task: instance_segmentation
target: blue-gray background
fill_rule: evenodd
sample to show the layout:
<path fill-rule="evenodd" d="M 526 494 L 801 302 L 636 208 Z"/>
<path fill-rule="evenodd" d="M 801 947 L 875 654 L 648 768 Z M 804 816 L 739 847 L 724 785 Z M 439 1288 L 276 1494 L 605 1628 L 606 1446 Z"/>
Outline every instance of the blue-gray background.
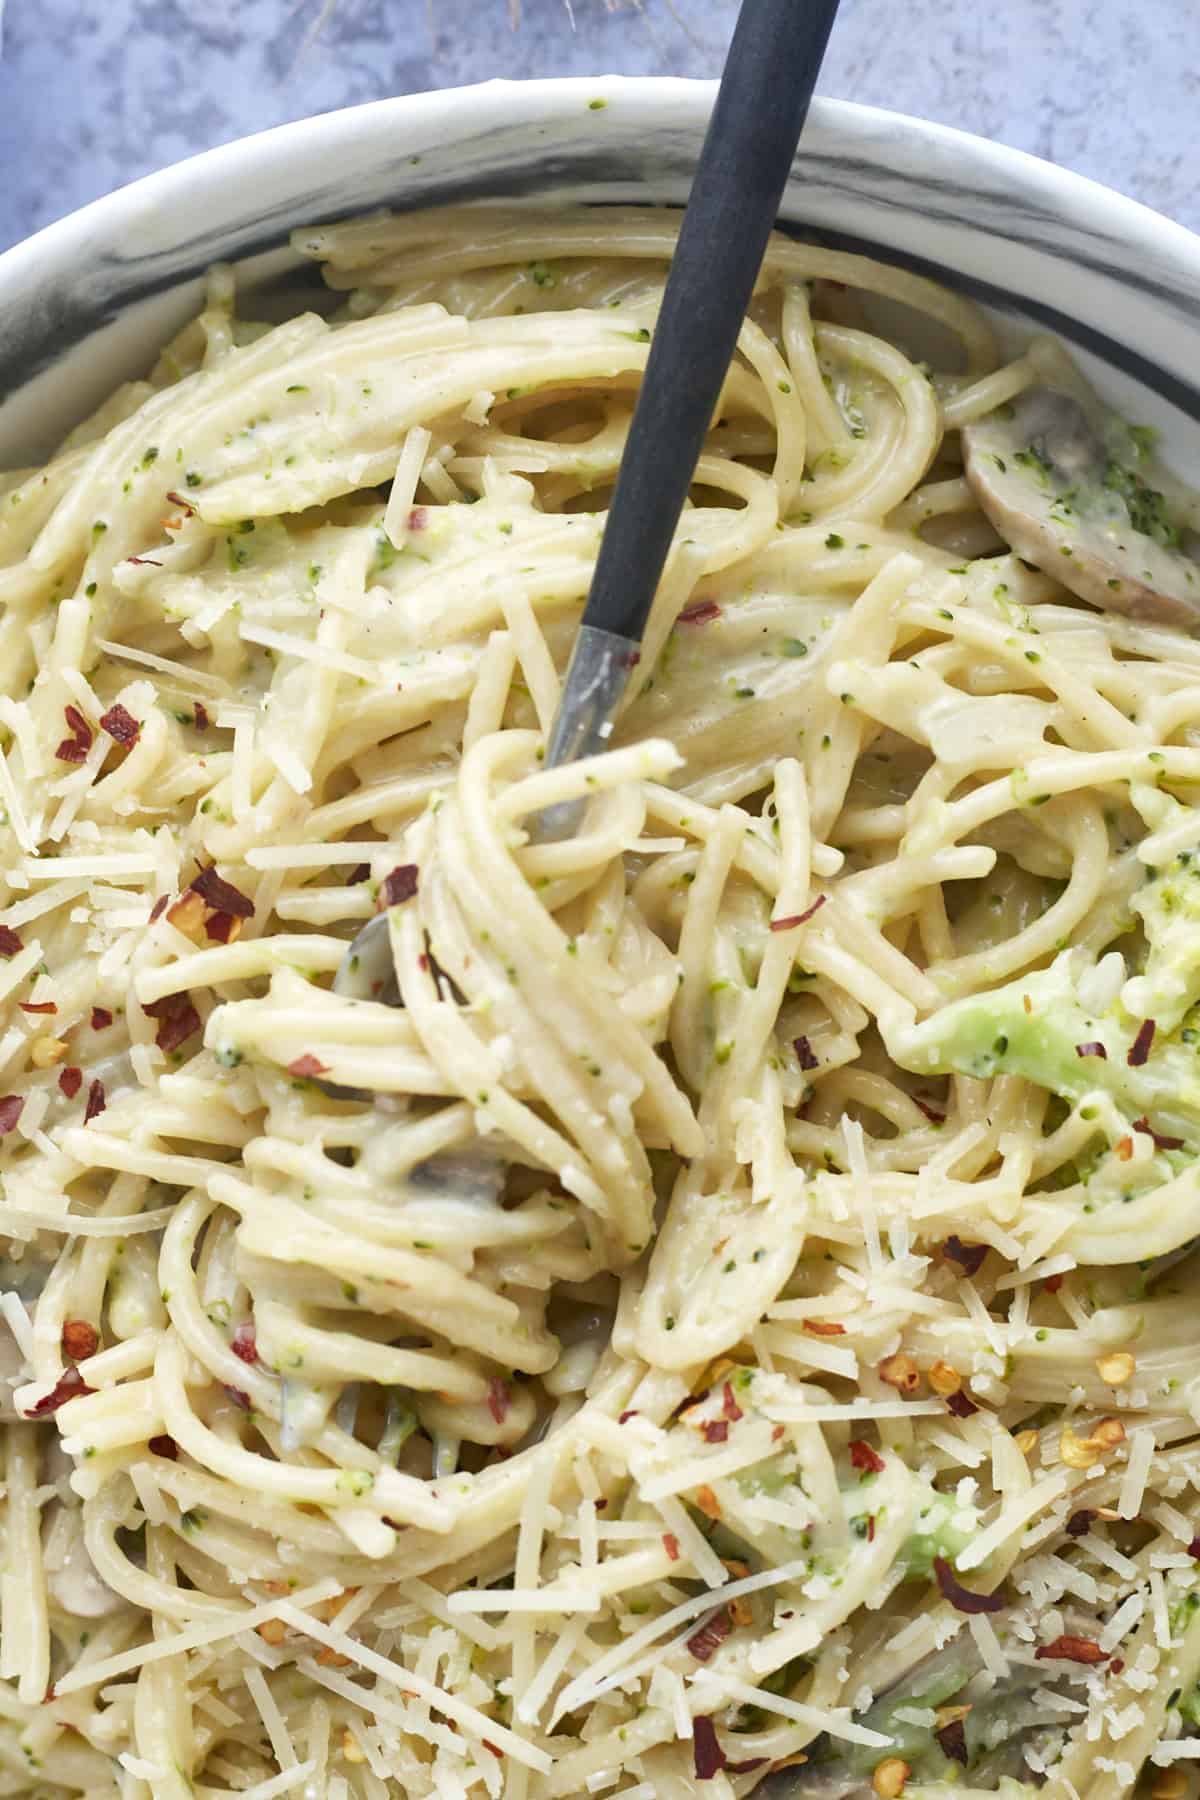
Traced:
<path fill-rule="evenodd" d="M 394 94 L 484 79 L 607 72 L 709 76 L 718 73 L 736 10 L 735 0 L 525 0 L 515 28 L 507 0 L 0 0 L 4 32 L 0 68 L 0 248 L 127 180 L 198 150 L 307 114 Z M 825 93 L 891 107 L 982 133 L 1098 178 L 1200 229 L 1200 57 L 1196 52 L 1196 0 L 845 0 L 820 89 Z"/>

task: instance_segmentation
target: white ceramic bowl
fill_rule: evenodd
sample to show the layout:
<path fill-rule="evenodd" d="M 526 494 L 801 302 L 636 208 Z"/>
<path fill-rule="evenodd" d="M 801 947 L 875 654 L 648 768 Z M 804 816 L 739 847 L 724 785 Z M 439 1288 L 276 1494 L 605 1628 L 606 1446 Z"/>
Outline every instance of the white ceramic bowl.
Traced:
<path fill-rule="evenodd" d="M 144 369 L 154 349 L 197 305 L 202 271 L 214 261 L 249 259 L 254 280 L 281 285 L 308 280 L 286 246 L 291 228 L 378 208 L 511 195 L 610 201 L 683 200 L 714 94 L 707 82 L 611 78 L 491 84 L 370 104 L 292 124 L 185 161 L 90 205 L 0 256 L 0 467 L 31 464 L 119 381 Z M 1127 415 L 1159 426 L 1176 466 L 1200 472 L 1200 238 L 1115 193 L 1029 156 L 940 126 L 842 102 L 815 104 L 784 204 L 783 219 L 793 230 L 914 267 L 974 294 L 1018 329 L 1040 324 L 1064 337 Z"/>

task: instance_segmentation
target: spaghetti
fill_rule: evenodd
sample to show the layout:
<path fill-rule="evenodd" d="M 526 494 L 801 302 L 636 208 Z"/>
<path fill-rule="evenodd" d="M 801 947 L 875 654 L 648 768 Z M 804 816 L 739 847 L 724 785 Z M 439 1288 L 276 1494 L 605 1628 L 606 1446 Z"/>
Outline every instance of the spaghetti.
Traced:
<path fill-rule="evenodd" d="M 1008 1745 L 1020 1791 L 1117 1800 L 1150 1762 L 1189 1768 L 1200 1753 L 1200 1394 L 1193 1350 L 1199 1200 L 1194 871 L 1200 870 L 1200 645 L 1182 632 L 1086 609 L 995 538 L 963 478 L 957 433 L 1036 379 L 1038 346 L 1004 362 L 983 315 L 926 280 L 847 254 L 774 239 L 651 620 L 637 683 L 610 753 L 552 773 L 540 767 L 675 236 L 670 214 L 484 206 L 300 233 L 335 295 L 330 319 L 247 320 L 219 269 L 200 317 L 42 469 L 0 477 L 0 873 L 0 1134 L 4 1444 L 0 1792 L 52 1795 L 354 1797 L 738 1796 L 848 1759 L 878 1791 L 959 1792 Z M 402 1007 L 338 996 L 330 982 L 357 929 L 387 907 Z M 542 845 L 525 825 L 546 804 L 590 800 L 577 837 Z M 919 1671 L 966 1646 L 963 1666 L 931 1701 Z M 1024 1682 L 1019 1734 L 999 1702 Z"/>

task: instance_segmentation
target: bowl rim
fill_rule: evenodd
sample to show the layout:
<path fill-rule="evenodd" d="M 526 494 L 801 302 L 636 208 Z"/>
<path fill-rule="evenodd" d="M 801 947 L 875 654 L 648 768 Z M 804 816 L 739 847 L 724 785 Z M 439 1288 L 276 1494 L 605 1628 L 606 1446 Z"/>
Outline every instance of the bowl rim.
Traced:
<path fill-rule="evenodd" d="M 160 344 L 182 325 L 214 262 L 244 264 L 251 284 L 280 277 L 304 261 L 288 244 L 291 230 L 393 207 L 412 209 L 475 197 L 532 199 L 683 203 L 717 84 L 683 77 L 599 75 L 496 81 L 391 97 L 290 122 L 190 156 L 92 201 L 0 254 L 0 462 L 40 460 L 123 379 L 144 371 L 147 331 Z M 1192 432 L 1192 461 L 1200 450 L 1200 235 L 1135 200 L 1035 156 L 952 127 L 851 101 L 819 97 L 813 104 L 781 211 L 781 227 L 819 245 L 895 263 L 1033 327 L 1051 331 L 1166 411 L 1166 423 Z"/>
<path fill-rule="evenodd" d="M 113 236 L 121 224 L 181 200 L 189 187 L 220 183 L 228 176 L 245 177 L 247 159 L 270 168 L 301 152 L 307 157 L 334 152 L 339 144 L 386 124 L 394 114 L 415 123 L 435 123 L 440 115 L 467 106 L 498 112 L 511 124 L 547 103 L 568 103 L 585 95 L 628 106 L 680 112 L 693 125 L 709 114 L 718 82 L 688 77 L 611 75 L 502 79 L 389 97 L 295 119 L 193 154 L 122 185 L 42 227 L 0 253 L 0 294 L 42 258 L 64 262 L 87 245 L 98 226 Z M 870 140 L 895 130 L 975 166 L 1008 171 L 1016 187 L 1058 199 L 1058 209 L 1092 213 L 1098 206 L 1134 238 L 1149 231 L 1161 240 L 1161 250 L 1180 256 L 1200 283 L 1200 235 L 1146 204 L 1099 181 L 1034 154 L 938 121 L 822 94 L 813 101 L 806 137 L 817 131 L 854 140 Z"/>

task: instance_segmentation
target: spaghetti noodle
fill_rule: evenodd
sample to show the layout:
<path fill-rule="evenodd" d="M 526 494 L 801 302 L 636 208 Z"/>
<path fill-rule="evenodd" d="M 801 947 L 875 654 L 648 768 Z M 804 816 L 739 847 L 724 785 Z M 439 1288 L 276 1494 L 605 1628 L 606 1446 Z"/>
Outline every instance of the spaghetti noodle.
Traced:
<path fill-rule="evenodd" d="M 1194 871 L 1200 869 L 1200 645 L 1182 632 L 1086 609 L 995 538 L 963 478 L 956 434 L 1036 379 L 1037 347 L 1004 362 L 984 316 L 926 280 L 847 254 L 774 240 L 654 610 L 634 693 L 609 754 L 553 773 L 539 766 L 675 238 L 670 214 L 481 206 L 301 233 L 335 295 L 331 316 L 255 323 L 217 270 L 202 315 L 42 469 L 1 477 L 0 1100 L 5 1365 L 0 1792 L 180 1800 L 183 1795 L 733 1797 L 850 1757 L 879 1791 L 959 1792 L 1006 1735 L 1001 1699 L 1019 1677 L 1033 1695 L 1010 1771 L 1056 1800 L 1128 1794 L 1145 1760 L 1187 1768 L 1200 1752 L 1200 1463 L 1191 1240 L 1200 1232 Z M 330 981 L 357 929 L 387 907 L 402 1007 L 338 996 Z M 590 799 L 576 838 L 540 845 L 524 827 L 544 805 Z M 964 1644 L 974 1661 L 931 1703 L 912 1672 Z"/>

